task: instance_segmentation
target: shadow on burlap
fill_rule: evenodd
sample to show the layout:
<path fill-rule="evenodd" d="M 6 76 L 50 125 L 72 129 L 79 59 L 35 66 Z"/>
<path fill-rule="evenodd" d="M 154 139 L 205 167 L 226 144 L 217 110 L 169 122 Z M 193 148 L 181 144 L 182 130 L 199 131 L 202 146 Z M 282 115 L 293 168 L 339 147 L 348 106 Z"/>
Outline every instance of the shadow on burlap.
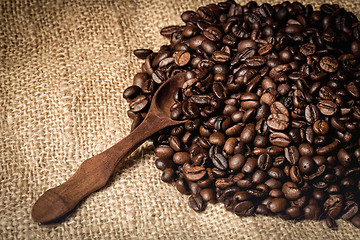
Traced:
<path fill-rule="evenodd" d="M 9 0 L 1 2 L 0 26 L 1 46 L 0 85 L 1 100 L 0 131 L 0 194 L 0 239 L 195 239 L 359 239 L 360 230 L 341 220 L 337 231 L 329 230 L 324 222 L 306 221 L 296 222 L 284 221 L 278 218 L 260 216 L 241 218 L 225 210 L 221 204 L 210 205 L 204 213 L 197 214 L 187 206 L 187 197 L 177 192 L 174 186 L 159 181 L 161 172 L 154 167 L 155 158 L 150 143 L 145 143 L 118 169 L 107 186 L 84 200 L 79 207 L 62 222 L 50 225 L 39 225 L 33 222 L 30 216 L 31 208 L 37 197 L 50 187 L 54 187 L 68 179 L 84 160 L 106 149 L 129 133 L 131 123 L 126 114 L 127 104 L 122 97 L 123 90 L 132 83 L 132 78 L 140 68 L 142 62 L 131 53 L 136 48 L 151 48 L 157 51 L 162 44 L 167 44 L 168 40 L 160 36 L 159 31 L 164 26 L 181 23 L 179 15 L 186 10 L 192 10 L 211 1 L 192 1 L 188 0 L 174 1 L 88 1 L 29 1 L 17 2 Z M 360 1 L 335 1 L 360 17 Z M 317 9 L 322 1 L 315 1 Z"/>

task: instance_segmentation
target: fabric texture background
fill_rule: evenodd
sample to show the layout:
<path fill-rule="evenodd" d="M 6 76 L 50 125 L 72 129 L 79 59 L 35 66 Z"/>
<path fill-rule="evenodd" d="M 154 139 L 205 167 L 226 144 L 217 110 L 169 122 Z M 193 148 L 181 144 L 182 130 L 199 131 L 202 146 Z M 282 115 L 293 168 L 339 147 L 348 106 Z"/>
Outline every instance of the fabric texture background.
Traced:
<path fill-rule="evenodd" d="M 110 147 L 129 133 L 131 122 L 126 113 L 128 106 L 122 95 L 123 90 L 132 83 L 132 78 L 140 69 L 143 61 L 136 58 L 131 52 L 138 48 L 150 48 L 157 51 L 162 44 L 167 44 L 168 40 L 159 34 L 161 27 L 181 23 L 180 14 L 186 10 L 195 10 L 200 6 L 217 1 L 211 0 L 192 1 L 188 0 L 163 1 L 159 0 L 69 1 L 64 0 L 50 1 L 5 1 L 0 1 L 0 49 L 1 53 L 0 82 L 0 239 L 360 239 L 360 231 L 351 224 L 342 220 L 337 221 L 340 228 L 336 231 L 328 229 L 324 221 L 285 221 L 275 217 L 258 216 L 241 218 L 225 210 L 222 204 L 209 205 L 204 213 L 197 213 L 188 207 L 187 197 L 180 194 L 173 184 L 167 184 L 160 181 L 161 172 L 154 167 L 155 157 L 150 143 L 146 142 L 116 170 L 107 186 L 86 198 L 66 219 L 56 224 L 40 225 L 32 221 L 30 214 L 32 205 L 43 192 L 64 182 L 72 175 L 84 160 Z M 328 2 L 336 3 L 360 17 L 360 1 L 334 0 Z M 322 1 L 302 1 L 307 4 L 312 3 L 318 9 Z M 274 3 L 281 1 L 268 1 Z"/>

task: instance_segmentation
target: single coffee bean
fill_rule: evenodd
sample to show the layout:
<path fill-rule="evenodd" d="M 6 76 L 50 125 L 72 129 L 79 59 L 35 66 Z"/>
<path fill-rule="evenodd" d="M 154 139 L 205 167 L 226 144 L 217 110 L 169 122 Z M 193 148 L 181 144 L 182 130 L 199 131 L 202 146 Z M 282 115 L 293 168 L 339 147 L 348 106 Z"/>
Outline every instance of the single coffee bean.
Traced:
<path fill-rule="evenodd" d="M 241 133 L 240 137 L 240 141 L 245 142 L 243 143 L 248 143 L 252 142 L 255 136 L 255 125 L 252 123 L 248 123 L 250 124 L 247 124 Z"/>
<path fill-rule="evenodd" d="M 286 209 L 287 205 L 287 200 L 284 198 L 275 198 L 271 200 L 270 201 L 267 206 L 270 211 L 274 213 L 282 212 L 282 211 Z"/>
<path fill-rule="evenodd" d="M 336 103 L 333 102 L 329 100 L 321 100 L 317 105 L 317 106 L 319 110 L 323 115 L 330 116 L 334 115 L 337 111 L 337 108 Z"/>
<path fill-rule="evenodd" d="M 180 51 L 175 53 L 175 63 L 179 66 L 185 66 L 190 61 L 191 57 L 190 53 L 188 53 L 190 52 Z"/>
<path fill-rule="evenodd" d="M 267 125 L 271 128 L 275 130 L 280 130 L 278 131 L 285 130 L 289 125 L 289 119 L 286 115 L 282 114 L 274 114 L 274 113 L 270 115 L 267 120 Z"/>
<path fill-rule="evenodd" d="M 298 148 L 294 146 L 289 146 L 291 147 L 285 148 L 285 156 L 286 160 L 288 160 L 291 165 L 296 165 L 299 160 L 300 156 L 300 154 Z"/>
<path fill-rule="evenodd" d="M 323 57 L 320 61 L 320 65 L 321 69 L 327 72 L 328 72 L 332 73 L 336 71 L 338 67 L 338 62 L 334 58 L 326 56 L 327 57 Z"/>
<path fill-rule="evenodd" d="M 325 135 L 329 130 L 329 126 L 327 122 L 323 120 L 317 120 L 313 125 L 313 129 L 316 134 L 321 135 Z"/>
<path fill-rule="evenodd" d="M 291 143 L 291 139 L 287 134 L 280 132 L 273 132 L 269 135 L 269 139 L 270 143 L 276 146 L 282 147 L 286 147 Z"/>
<path fill-rule="evenodd" d="M 154 52 L 150 49 L 136 49 L 138 50 L 134 50 L 134 52 L 133 52 L 135 56 L 141 59 L 147 59 L 145 58 Z"/>
<path fill-rule="evenodd" d="M 197 181 L 204 177 L 206 174 L 206 169 L 204 167 L 198 166 L 194 166 L 196 167 L 191 167 L 185 170 L 184 174 L 187 180 L 192 181 Z"/>
<path fill-rule="evenodd" d="M 214 163 L 214 166 L 221 170 L 225 170 L 228 166 L 228 164 L 227 160 L 222 154 L 218 153 L 217 153 L 211 158 L 213 165 Z"/>
<path fill-rule="evenodd" d="M 306 156 L 304 156 L 300 158 L 299 163 L 299 169 L 301 173 L 308 174 L 312 173 L 314 171 L 316 163 L 311 159 L 313 158 Z"/>
<path fill-rule="evenodd" d="M 291 200 L 295 200 L 299 198 L 302 194 L 301 190 L 299 189 L 295 183 L 291 182 L 285 182 L 282 187 L 282 191 L 284 194 L 286 198 L 286 199 Z"/>
<path fill-rule="evenodd" d="M 173 180 L 174 176 L 174 169 L 170 168 L 166 168 L 163 172 L 162 177 L 161 175 L 161 180 L 165 182 L 171 182 Z"/>
<path fill-rule="evenodd" d="M 194 194 L 196 195 L 191 195 L 189 198 L 188 203 L 191 208 L 197 212 L 200 212 L 205 210 L 205 204 L 200 194 Z"/>

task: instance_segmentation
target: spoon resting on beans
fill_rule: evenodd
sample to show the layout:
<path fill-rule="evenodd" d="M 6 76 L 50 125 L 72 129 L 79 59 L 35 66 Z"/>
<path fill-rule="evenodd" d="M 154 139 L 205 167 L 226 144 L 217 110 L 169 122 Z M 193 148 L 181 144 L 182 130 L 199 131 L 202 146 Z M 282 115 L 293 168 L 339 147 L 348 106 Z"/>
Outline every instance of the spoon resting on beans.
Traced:
<path fill-rule="evenodd" d="M 34 221 L 41 223 L 51 222 L 60 218 L 75 208 L 81 200 L 93 192 L 103 187 L 108 181 L 116 166 L 130 154 L 140 146 L 144 141 L 157 132 L 167 127 L 184 123 L 184 121 L 178 121 L 170 119 L 170 109 L 174 102 L 173 96 L 176 91 L 183 86 L 185 80 L 182 72 L 169 79 L 161 85 L 154 95 L 151 102 L 150 108 L 143 122 L 127 136 L 110 148 L 95 156 L 84 161 L 72 177 L 62 184 L 54 188 L 47 190 L 35 203 L 32 209 L 32 217 Z"/>

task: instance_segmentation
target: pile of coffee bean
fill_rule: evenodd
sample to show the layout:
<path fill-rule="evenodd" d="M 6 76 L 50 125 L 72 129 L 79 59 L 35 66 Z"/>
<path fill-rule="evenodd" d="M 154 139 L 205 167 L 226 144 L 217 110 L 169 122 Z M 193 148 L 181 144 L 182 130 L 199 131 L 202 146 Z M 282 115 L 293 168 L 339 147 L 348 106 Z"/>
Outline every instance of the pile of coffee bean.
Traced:
<path fill-rule="evenodd" d="M 162 83 L 177 73 L 184 72 L 186 81 L 181 89 L 174 94 L 175 103 L 171 109 L 171 119 L 188 121 L 184 124 L 167 129 L 154 136 L 155 153 L 158 158 L 155 163 L 156 167 L 163 171 L 161 178 L 164 182 L 174 182 L 177 189 L 183 194 L 189 194 L 189 206 L 196 211 L 203 211 L 207 203 L 222 202 L 226 209 L 240 216 L 250 216 L 255 214 L 276 215 L 288 220 L 315 219 L 325 219 L 329 228 L 337 228 L 336 219 L 349 220 L 355 227 L 360 227 L 360 77 L 360 23 L 355 15 L 336 5 L 324 4 L 317 11 L 310 5 L 286 2 L 274 5 L 251 2 L 241 6 L 232 0 L 203 6 L 194 11 L 186 11 L 180 16 L 185 25 L 164 27 L 160 33 L 171 40 L 169 45 L 163 45 L 157 53 L 147 49 L 134 50 L 134 54 L 145 61 L 140 72 L 135 75 L 132 86 L 126 89 L 123 95 L 130 103 L 129 117 L 133 119 L 132 130 L 142 122 L 148 110 L 153 94 Z"/>

